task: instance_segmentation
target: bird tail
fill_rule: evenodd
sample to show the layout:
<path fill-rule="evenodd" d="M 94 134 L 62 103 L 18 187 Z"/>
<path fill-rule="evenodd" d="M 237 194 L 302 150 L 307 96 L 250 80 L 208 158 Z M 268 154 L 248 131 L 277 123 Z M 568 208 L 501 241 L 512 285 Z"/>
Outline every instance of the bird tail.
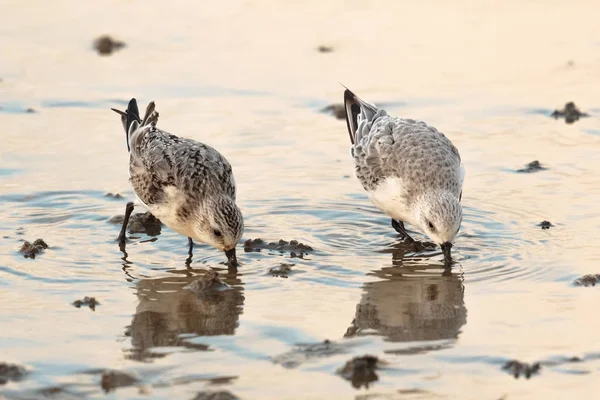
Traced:
<path fill-rule="evenodd" d="M 133 133 L 141 126 L 145 126 L 149 124 L 155 126 L 158 120 L 159 115 L 155 108 L 155 104 L 153 101 L 148 104 L 145 115 L 143 120 L 140 118 L 137 103 L 135 98 L 132 98 L 129 103 L 126 111 L 124 112 L 111 107 L 111 109 L 120 115 L 122 124 L 126 134 L 126 140 L 128 148 L 128 151 L 131 151 L 131 144 L 130 144 Z"/>
<path fill-rule="evenodd" d="M 354 144 L 357 140 L 358 119 L 359 115 L 366 121 L 372 121 L 379 110 L 373 105 L 362 100 L 346 87 L 344 94 L 344 103 L 346 114 L 346 118 L 347 126 L 351 142 Z"/>
<path fill-rule="evenodd" d="M 117 113 L 121 116 L 121 121 L 126 134 L 126 139 L 128 150 L 130 152 L 130 145 L 129 143 L 130 135 L 140 126 L 141 120 L 139 116 L 139 111 L 137 105 L 136 99 L 132 98 L 128 104 L 127 110 L 124 112 L 114 108 L 110 109 Z"/>
<path fill-rule="evenodd" d="M 159 115 L 157 111 L 155 109 L 155 105 L 154 101 L 151 101 L 148 105 L 145 114 L 144 118 L 141 123 L 141 126 L 151 125 L 154 126 L 157 124 Z"/>

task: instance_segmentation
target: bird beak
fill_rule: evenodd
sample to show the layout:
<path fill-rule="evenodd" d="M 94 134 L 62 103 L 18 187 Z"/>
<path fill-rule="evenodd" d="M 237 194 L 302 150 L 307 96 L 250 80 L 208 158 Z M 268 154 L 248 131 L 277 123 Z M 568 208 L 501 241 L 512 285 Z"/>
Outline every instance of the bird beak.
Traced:
<path fill-rule="evenodd" d="M 237 261 L 236 252 L 235 246 L 234 248 L 225 251 L 225 255 L 227 256 L 228 261 L 228 265 L 230 265 L 232 267 L 236 267 L 239 265 Z"/>
<path fill-rule="evenodd" d="M 451 254 L 452 243 L 448 242 L 446 242 L 441 244 L 441 248 L 444 256 L 444 262 L 447 266 L 451 265 L 452 261 Z"/>

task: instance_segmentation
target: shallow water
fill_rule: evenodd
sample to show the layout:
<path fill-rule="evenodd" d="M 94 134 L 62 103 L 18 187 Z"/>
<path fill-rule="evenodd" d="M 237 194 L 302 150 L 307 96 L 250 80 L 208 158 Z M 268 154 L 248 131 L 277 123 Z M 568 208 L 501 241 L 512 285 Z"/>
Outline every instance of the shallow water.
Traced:
<path fill-rule="evenodd" d="M 0 120 L 3 128 L 0 155 L 0 361 L 24 366 L 29 373 L 20 381 L 0 385 L 0 398 L 193 398 L 200 391 L 226 390 L 243 399 L 441 399 L 511 399 L 595 397 L 600 369 L 600 329 L 597 322 L 598 288 L 572 285 L 581 274 L 599 273 L 600 178 L 598 174 L 600 35 L 597 19 L 600 3 L 555 1 L 447 2 L 281 2 L 234 1 L 195 6 L 183 1 L 132 3 L 109 1 L 86 5 L 70 0 L 46 1 L 0 3 Z M 190 271 L 186 268 L 187 240 L 164 227 L 157 237 L 137 234 L 122 254 L 115 242 L 120 226 L 107 222 L 134 196 L 127 182 L 127 152 L 119 120 L 109 107 L 123 107 L 133 95 L 143 104 L 155 99 L 164 129 L 217 147 L 233 165 L 246 224 L 245 238 L 299 240 L 315 249 L 299 258 L 286 251 L 237 252 L 242 265 L 237 274 L 220 265 L 225 255 L 204 245 L 197 245 Z M 372 206 L 352 173 L 345 123 L 318 111 L 343 97 L 339 81 L 394 114 L 426 120 L 448 135 L 459 148 L 467 171 L 463 200 L 466 216 L 453 253 L 459 263 L 449 272 L 443 270 L 439 252 L 407 255 L 386 218 Z M 386 361 L 369 387 L 355 388 L 335 372 L 351 359 L 368 353 Z M 232 289 L 208 296 L 195 294 L 184 288 L 212 267 Z M 127 48 L 102 58 L 91 49 L 92 39 L 106 32 L 126 42 Z M 547 115 L 570 100 L 592 116 L 568 125 Z M 510 359 L 543 365 L 531 379 L 514 378 L 501 368 Z M 104 393 L 101 375 L 110 369 L 131 375 L 136 381 Z M 50 247 L 32 260 L 17 252 L 23 241 L 43 238 Z M 514 172 L 536 159 L 549 169 L 529 175 Z M 100 303 L 94 311 L 70 303 L 93 295 Z M 294 265 L 287 277 L 274 277 L 268 270 L 284 263 Z M 330 54 L 315 51 L 320 44 L 334 47 Z M 555 225 L 547 231 L 536 225 L 545 219 Z M 123 200 L 104 196 L 119 192 Z"/>

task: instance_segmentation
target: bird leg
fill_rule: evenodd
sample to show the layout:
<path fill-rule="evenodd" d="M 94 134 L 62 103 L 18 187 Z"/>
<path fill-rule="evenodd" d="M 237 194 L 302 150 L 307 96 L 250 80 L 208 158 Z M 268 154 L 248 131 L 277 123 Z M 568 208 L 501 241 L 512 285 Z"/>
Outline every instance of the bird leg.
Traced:
<path fill-rule="evenodd" d="M 126 210 L 125 212 L 123 224 L 118 238 L 119 245 L 122 249 L 125 245 L 126 235 L 126 232 L 129 220 L 132 212 L 133 212 L 134 208 L 134 203 L 132 202 L 128 202 L 126 206 Z"/>
<path fill-rule="evenodd" d="M 188 237 L 189 248 L 188 253 L 188 257 L 186 260 L 186 265 L 189 269 L 191 264 L 193 255 L 193 245 L 194 245 L 193 241 L 191 237 Z"/>
<path fill-rule="evenodd" d="M 413 243 L 415 242 L 413 238 L 407 233 L 404 226 L 403 221 L 398 221 L 392 218 L 391 223 L 392 227 L 402 236 L 402 239 L 408 243 Z"/>

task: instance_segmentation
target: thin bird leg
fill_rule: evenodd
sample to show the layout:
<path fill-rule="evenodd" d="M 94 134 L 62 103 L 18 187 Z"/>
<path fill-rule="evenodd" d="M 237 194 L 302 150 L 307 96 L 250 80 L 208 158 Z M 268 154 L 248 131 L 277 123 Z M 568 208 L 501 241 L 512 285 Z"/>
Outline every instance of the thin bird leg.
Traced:
<path fill-rule="evenodd" d="M 188 253 L 188 257 L 186 260 L 186 265 L 189 269 L 191 264 L 193 255 L 193 241 L 191 237 L 188 237 L 189 248 Z"/>
<path fill-rule="evenodd" d="M 403 221 L 398 221 L 392 218 L 391 223 L 392 227 L 402 236 L 402 239 L 409 243 L 413 243 L 415 242 L 406 231 L 404 226 Z"/>
<path fill-rule="evenodd" d="M 119 246 L 124 248 L 125 244 L 126 236 L 126 232 L 131 213 L 133 212 L 134 208 L 134 203 L 132 202 L 128 202 L 126 206 L 126 209 L 123 223 L 122 228 L 118 237 Z"/>

